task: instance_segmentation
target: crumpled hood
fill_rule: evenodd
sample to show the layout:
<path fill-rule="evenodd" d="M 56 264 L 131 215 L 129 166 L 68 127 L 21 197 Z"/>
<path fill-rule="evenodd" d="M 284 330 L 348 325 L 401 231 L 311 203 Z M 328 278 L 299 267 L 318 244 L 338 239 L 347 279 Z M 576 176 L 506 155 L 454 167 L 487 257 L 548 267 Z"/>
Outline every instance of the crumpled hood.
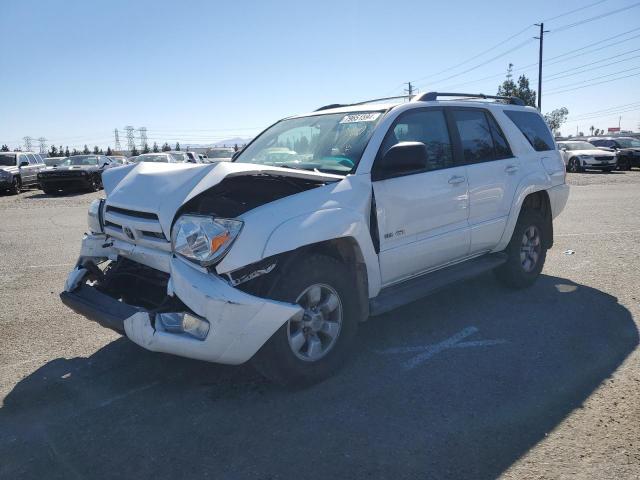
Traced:
<path fill-rule="evenodd" d="M 338 181 L 345 177 L 335 175 L 245 163 L 226 162 L 204 165 L 200 164 L 178 163 L 177 164 L 143 162 L 106 170 L 103 174 L 103 184 L 107 197 L 107 204 L 121 208 L 157 214 L 164 232 L 168 237 L 175 214 L 182 205 L 197 195 L 220 183 L 224 179 L 231 176 L 271 175 L 327 181 Z"/>

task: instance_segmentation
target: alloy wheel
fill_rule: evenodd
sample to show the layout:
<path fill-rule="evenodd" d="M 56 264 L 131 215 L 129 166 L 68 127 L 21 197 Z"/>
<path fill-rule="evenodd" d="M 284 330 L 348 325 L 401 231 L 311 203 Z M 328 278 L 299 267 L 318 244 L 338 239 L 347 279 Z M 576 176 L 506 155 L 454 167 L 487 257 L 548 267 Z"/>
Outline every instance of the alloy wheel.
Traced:
<path fill-rule="evenodd" d="M 303 308 L 303 312 L 290 320 L 287 329 L 289 345 L 296 357 L 304 361 L 314 362 L 322 358 L 335 346 L 341 330 L 343 317 L 343 310 L 342 303 L 338 294 L 331 286 L 324 284 L 313 284 L 304 290 L 296 299 L 296 303 Z"/>
<path fill-rule="evenodd" d="M 531 224 L 524 232 L 522 238 L 520 250 L 520 258 L 522 267 L 525 272 L 531 272 L 536 268 L 542 250 L 540 232 L 537 226 Z"/>

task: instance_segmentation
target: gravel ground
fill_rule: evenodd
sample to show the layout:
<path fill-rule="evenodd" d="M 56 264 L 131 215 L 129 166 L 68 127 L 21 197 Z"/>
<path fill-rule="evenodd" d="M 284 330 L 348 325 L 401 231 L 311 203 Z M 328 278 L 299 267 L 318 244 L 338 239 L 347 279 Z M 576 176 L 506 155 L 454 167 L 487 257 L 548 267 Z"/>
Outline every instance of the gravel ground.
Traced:
<path fill-rule="evenodd" d="M 57 300 L 66 275 L 77 255 L 88 203 L 101 193 L 52 198 L 35 191 L 0 198 L 0 306 L 0 478 L 176 478 L 257 479 L 396 478 L 623 479 L 640 478 L 640 361 L 638 327 L 640 319 L 640 259 L 636 251 L 640 240 L 640 171 L 606 174 L 592 173 L 568 175 L 572 190 L 567 209 L 555 222 L 555 246 L 548 254 L 544 273 L 534 287 L 523 291 L 504 290 L 490 274 L 449 288 L 436 295 L 362 324 L 355 358 L 336 376 L 307 390 L 287 391 L 268 383 L 247 366 L 227 367 L 151 353 L 69 311 Z"/>

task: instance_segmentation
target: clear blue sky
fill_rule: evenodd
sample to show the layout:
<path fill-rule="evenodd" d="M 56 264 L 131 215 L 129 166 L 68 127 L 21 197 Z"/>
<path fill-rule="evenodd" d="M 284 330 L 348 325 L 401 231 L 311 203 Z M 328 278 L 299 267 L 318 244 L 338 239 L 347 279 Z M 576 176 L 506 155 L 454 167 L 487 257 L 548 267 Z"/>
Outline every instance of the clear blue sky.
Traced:
<path fill-rule="evenodd" d="M 85 143 L 105 147 L 113 144 L 113 129 L 130 125 L 147 127 L 149 140 L 200 143 L 238 135 L 250 136 L 279 118 L 335 102 L 348 102 L 402 92 L 402 83 L 413 79 L 422 91 L 451 89 L 494 94 L 510 61 L 516 69 L 537 62 L 537 41 L 521 44 L 537 34 L 536 28 L 523 28 L 546 19 L 545 60 L 593 43 L 585 55 L 559 57 L 545 69 L 543 112 L 566 105 L 574 120 L 563 128 L 564 132 L 616 126 L 621 114 L 623 129 L 639 129 L 640 107 L 608 112 L 606 117 L 584 118 L 586 113 L 632 104 L 640 105 L 640 75 L 562 93 L 550 94 L 555 91 L 640 73 L 640 5 L 609 16 L 605 13 L 639 3 L 631 0 L 609 0 L 556 19 L 557 15 L 592 4 L 595 0 L 522 2 L 506 1 L 479 2 L 473 1 L 427 2 L 423 0 L 388 1 L 199 1 L 1 0 L 0 5 L 3 32 L 0 47 L 0 142 L 19 147 L 23 136 L 45 137 L 56 144 L 78 146 Z M 578 66 L 594 62 L 590 71 L 555 79 L 551 77 L 572 74 Z M 487 53 L 476 56 L 519 31 L 523 33 Z M 537 87 L 537 66 L 524 71 Z M 594 17 L 598 19 L 563 30 L 559 27 Z M 637 29 L 607 42 L 603 39 Z M 510 54 L 488 61 L 520 45 Z M 440 72 L 468 60 L 456 69 Z M 499 77 L 477 81 L 492 74 Z"/>

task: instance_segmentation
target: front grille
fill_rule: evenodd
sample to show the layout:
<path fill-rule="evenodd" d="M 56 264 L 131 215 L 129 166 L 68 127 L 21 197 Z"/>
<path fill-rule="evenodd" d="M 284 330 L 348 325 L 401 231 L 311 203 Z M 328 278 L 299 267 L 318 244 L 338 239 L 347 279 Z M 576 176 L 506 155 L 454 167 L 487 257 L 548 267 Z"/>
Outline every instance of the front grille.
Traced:
<path fill-rule="evenodd" d="M 609 161 L 613 160 L 613 158 L 609 156 L 595 156 L 594 158 L 599 161 Z"/>
<path fill-rule="evenodd" d="M 105 233 L 108 235 L 126 242 L 167 251 L 171 250 L 170 242 L 163 231 L 157 215 L 153 213 L 128 209 L 107 205 L 105 209 L 104 220 Z"/>
<path fill-rule="evenodd" d="M 54 177 L 77 177 L 84 176 L 85 172 L 81 171 L 61 171 L 57 172 L 49 172 L 41 173 L 40 176 L 45 178 Z"/>

